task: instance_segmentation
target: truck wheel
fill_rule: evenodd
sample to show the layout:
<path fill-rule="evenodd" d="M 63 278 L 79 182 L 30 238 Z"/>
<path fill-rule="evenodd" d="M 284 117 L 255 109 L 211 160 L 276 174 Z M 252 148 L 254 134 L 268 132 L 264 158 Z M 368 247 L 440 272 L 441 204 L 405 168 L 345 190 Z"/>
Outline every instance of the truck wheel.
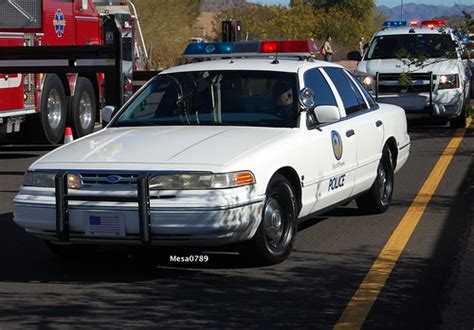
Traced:
<path fill-rule="evenodd" d="M 370 214 L 376 214 L 385 212 L 389 208 L 393 192 L 394 180 L 394 172 L 392 159 L 392 155 L 389 148 L 385 146 L 378 166 L 376 179 L 370 189 L 363 195 L 356 199 L 357 206 L 362 212 Z"/>
<path fill-rule="evenodd" d="M 82 77 L 78 77 L 77 79 L 75 91 L 72 101 L 69 116 L 74 136 L 76 138 L 84 136 L 93 132 L 95 123 L 96 113 L 96 100 L 93 86 L 89 79 Z"/>
<path fill-rule="evenodd" d="M 267 191 L 265 203 L 261 222 L 254 237 L 249 241 L 245 243 L 241 251 L 242 255 L 250 261 L 259 265 L 269 265 L 279 263 L 285 260 L 290 253 L 295 241 L 297 231 L 296 206 L 296 198 L 291 186 L 287 179 L 284 176 L 276 174 L 270 181 Z"/>
<path fill-rule="evenodd" d="M 450 120 L 450 124 L 451 128 L 463 128 L 466 126 L 467 120 L 467 107 L 464 106 L 461 112 L 458 116 L 453 119 Z"/>
<path fill-rule="evenodd" d="M 50 144 L 57 144 L 62 140 L 66 121 L 67 108 L 65 92 L 62 82 L 56 74 L 48 74 L 44 83 L 41 99 L 41 110 L 39 116 L 43 135 Z"/>

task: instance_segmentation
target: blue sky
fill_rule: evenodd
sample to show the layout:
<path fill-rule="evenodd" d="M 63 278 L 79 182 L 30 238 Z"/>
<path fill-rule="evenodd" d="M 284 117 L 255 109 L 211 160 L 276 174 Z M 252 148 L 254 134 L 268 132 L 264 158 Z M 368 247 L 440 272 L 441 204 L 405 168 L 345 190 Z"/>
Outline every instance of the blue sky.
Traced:
<path fill-rule="evenodd" d="M 474 0 L 403 0 L 403 4 L 410 3 L 425 4 L 444 5 L 448 6 L 459 5 L 474 5 Z M 287 5 L 291 0 L 251 0 L 249 1 L 265 4 L 276 4 Z M 389 7 L 394 7 L 400 4 L 402 0 L 376 0 L 376 5 L 385 5 Z"/>

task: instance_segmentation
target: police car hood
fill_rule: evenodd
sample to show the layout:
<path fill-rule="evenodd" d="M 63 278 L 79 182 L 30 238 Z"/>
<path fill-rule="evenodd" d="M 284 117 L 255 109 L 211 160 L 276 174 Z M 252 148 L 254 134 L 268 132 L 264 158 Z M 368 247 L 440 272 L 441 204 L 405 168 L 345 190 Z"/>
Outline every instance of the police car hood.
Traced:
<path fill-rule="evenodd" d="M 395 59 L 378 59 L 363 61 L 359 63 L 357 70 L 371 75 L 375 75 L 378 73 L 394 73 L 409 72 L 422 73 L 433 72 L 433 74 L 447 74 L 458 73 L 457 64 L 457 59 L 447 59 L 441 58 L 439 59 L 429 59 L 424 62 L 422 66 L 416 66 L 415 64 L 409 65 L 406 61 Z"/>
<path fill-rule="evenodd" d="M 214 126 L 176 126 L 170 127 L 153 127 L 109 128 L 88 136 L 57 149 L 44 156 L 31 166 L 30 170 L 45 169 L 75 169 L 158 170 L 220 170 L 231 161 L 242 157 L 263 148 L 270 142 L 275 142 L 290 135 L 294 130 L 287 128 L 246 127 Z"/>

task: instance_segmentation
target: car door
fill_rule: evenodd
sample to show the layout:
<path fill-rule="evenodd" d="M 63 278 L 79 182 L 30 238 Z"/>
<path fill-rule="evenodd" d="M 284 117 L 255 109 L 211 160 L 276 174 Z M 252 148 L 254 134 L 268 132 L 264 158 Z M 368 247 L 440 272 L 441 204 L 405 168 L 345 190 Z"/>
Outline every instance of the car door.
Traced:
<path fill-rule="evenodd" d="M 344 119 L 336 122 L 321 124 L 317 123 L 313 126 L 309 127 L 307 131 L 308 138 L 313 146 L 314 154 L 308 154 L 307 158 L 311 163 L 311 177 L 308 183 L 312 183 L 316 185 L 315 189 L 311 190 L 314 194 L 314 202 L 311 213 L 325 208 L 344 200 L 349 197 L 352 191 L 355 180 L 355 174 L 357 162 L 355 141 L 347 131 L 348 124 Z M 310 88 L 315 92 L 316 98 L 316 106 L 327 105 L 337 106 L 342 114 L 344 113 L 341 100 L 334 93 L 335 86 L 324 75 L 319 69 L 316 68 L 305 71 L 304 75 L 304 86 Z"/>
<path fill-rule="evenodd" d="M 362 85 L 346 69 L 333 67 L 324 70 L 337 86 L 343 100 L 346 112 L 346 119 L 350 124 L 350 128 L 353 132 L 354 140 L 356 141 L 357 155 L 357 172 L 353 191 L 351 195 L 355 195 L 370 188 L 375 178 L 379 161 L 381 157 L 383 138 L 384 140 L 384 130 L 382 114 L 378 110 L 378 106 Z"/>

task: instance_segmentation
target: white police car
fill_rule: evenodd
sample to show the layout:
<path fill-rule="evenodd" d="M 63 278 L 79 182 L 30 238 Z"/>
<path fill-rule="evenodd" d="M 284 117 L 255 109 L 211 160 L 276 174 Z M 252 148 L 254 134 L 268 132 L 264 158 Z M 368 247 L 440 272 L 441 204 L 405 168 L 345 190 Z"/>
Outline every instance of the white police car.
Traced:
<path fill-rule="evenodd" d="M 469 114 L 467 107 L 470 96 L 470 73 L 467 58 L 467 54 L 453 31 L 445 26 L 444 20 L 422 21 L 420 26 L 406 26 L 406 21 L 386 22 L 384 28 L 373 36 L 362 59 L 354 52 L 350 53 L 350 59 L 360 60 L 356 73 L 367 85 L 371 84 L 377 101 L 394 104 L 403 107 L 410 116 L 430 116 L 449 120 L 452 127 L 464 127 Z M 404 84 L 400 77 L 402 73 L 410 73 L 409 82 Z"/>
<path fill-rule="evenodd" d="M 410 143 L 404 110 L 394 105 L 377 104 L 359 82 L 343 67 L 330 63 L 313 60 L 310 53 L 317 51 L 313 41 L 288 41 L 290 42 L 194 43 L 188 46 L 184 56 L 195 58 L 217 56 L 225 59 L 197 62 L 168 69 L 150 81 L 110 120 L 111 108 L 104 109 L 103 117 L 110 121 L 105 129 L 56 149 L 32 164 L 25 176 L 23 186 L 14 200 L 14 221 L 28 232 L 46 240 L 53 250 L 61 252 L 94 244 L 137 244 L 205 246 L 243 242 L 244 249 L 259 263 L 268 264 L 280 262 L 287 257 L 295 241 L 298 220 L 315 213 L 319 213 L 356 198 L 359 208 L 366 212 L 384 212 L 389 206 L 394 186 L 394 175 L 405 163 L 409 155 Z M 277 53 L 288 57 L 295 56 L 300 59 L 269 58 Z"/>

